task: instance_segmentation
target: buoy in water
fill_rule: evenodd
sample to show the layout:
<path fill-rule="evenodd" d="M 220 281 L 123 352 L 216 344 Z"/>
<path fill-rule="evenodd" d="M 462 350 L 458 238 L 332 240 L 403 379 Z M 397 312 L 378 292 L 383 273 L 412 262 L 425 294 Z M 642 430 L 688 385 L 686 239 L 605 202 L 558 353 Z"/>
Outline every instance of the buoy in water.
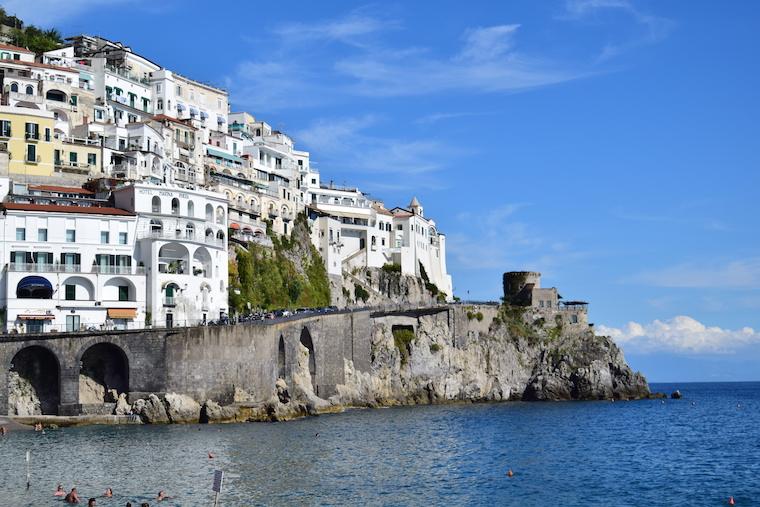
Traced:
<path fill-rule="evenodd" d="M 509 469 L 506 475 L 511 478 L 512 476 L 513 478 L 514 474 L 512 470 L 513 469 Z"/>
<path fill-rule="evenodd" d="M 728 504 L 733 506 L 734 504 L 735 506 L 735 501 L 733 497 L 734 496 L 730 496 L 728 500 Z"/>

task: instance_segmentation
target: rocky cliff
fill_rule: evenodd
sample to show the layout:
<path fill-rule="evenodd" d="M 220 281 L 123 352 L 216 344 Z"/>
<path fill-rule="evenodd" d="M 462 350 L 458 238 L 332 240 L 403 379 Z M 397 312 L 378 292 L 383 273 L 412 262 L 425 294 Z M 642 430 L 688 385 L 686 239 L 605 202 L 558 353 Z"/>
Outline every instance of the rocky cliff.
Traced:
<path fill-rule="evenodd" d="M 308 350 L 302 346 L 289 375 L 276 381 L 267 400 L 253 403 L 242 390 L 232 405 L 221 406 L 213 400 L 192 400 L 172 394 L 137 401 L 132 408 L 146 423 L 187 422 L 200 419 L 205 422 L 256 421 L 286 420 L 311 414 L 339 411 L 347 407 L 365 407 L 462 402 L 501 401 L 640 399 L 651 396 L 645 378 L 628 367 L 621 351 L 610 338 L 598 336 L 586 324 L 567 324 L 555 314 L 541 314 L 514 307 L 458 307 L 451 311 L 413 317 L 386 317 L 377 319 L 371 330 L 371 365 L 367 371 L 358 371 L 348 359 L 344 361 L 344 382 L 336 387 L 336 393 L 325 400 L 316 395 L 311 382 Z"/>

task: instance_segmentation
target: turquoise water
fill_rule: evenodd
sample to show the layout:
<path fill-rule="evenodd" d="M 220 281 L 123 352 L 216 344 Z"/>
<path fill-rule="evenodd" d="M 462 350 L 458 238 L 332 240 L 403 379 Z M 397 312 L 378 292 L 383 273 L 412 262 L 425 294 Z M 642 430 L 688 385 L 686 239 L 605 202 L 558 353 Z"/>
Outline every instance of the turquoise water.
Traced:
<path fill-rule="evenodd" d="M 678 387 L 685 396 L 683 400 L 612 402 L 514 403 L 361 410 L 285 423 L 148 427 L 93 427 L 48 431 L 44 434 L 17 431 L 0 440 L 0 505 L 64 505 L 51 497 L 58 481 L 68 488 L 76 484 L 83 499 L 101 494 L 107 486 L 114 488 L 115 499 L 98 498 L 98 506 L 124 506 L 126 501 L 151 501 L 162 488 L 175 498 L 160 505 L 212 505 L 212 472 L 218 467 L 227 473 L 220 505 L 543 505 L 727 505 L 728 496 L 734 496 L 737 506 L 760 505 L 760 383 L 651 385 L 653 389 L 669 392 Z M 24 461 L 25 450 L 32 451 L 32 487 L 26 492 Z M 510 467 L 516 474 L 510 479 L 505 474 Z"/>

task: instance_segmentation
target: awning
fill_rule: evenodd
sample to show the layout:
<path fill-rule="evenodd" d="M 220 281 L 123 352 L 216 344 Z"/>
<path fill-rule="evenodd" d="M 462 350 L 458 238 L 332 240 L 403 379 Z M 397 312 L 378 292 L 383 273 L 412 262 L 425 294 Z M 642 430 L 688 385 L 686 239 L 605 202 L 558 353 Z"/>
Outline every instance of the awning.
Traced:
<path fill-rule="evenodd" d="M 177 103 L 177 110 L 179 111 L 183 111 L 185 109 L 185 105 L 181 103 Z"/>
<path fill-rule="evenodd" d="M 207 153 L 212 156 L 225 159 L 233 162 L 242 163 L 243 162 L 242 158 L 233 155 L 217 150 L 211 148 L 207 148 Z"/>
<path fill-rule="evenodd" d="M 197 115 L 198 113 L 198 109 L 196 107 L 192 106 L 190 106 L 190 113 L 193 115 Z"/>
<path fill-rule="evenodd" d="M 226 121 L 226 119 L 224 117 L 220 116 L 218 116 L 217 119 L 217 121 L 219 124 L 227 122 Z"/>
<path fill-rule="evenodd" d="M 28 276 L 20 280 L 16 288 L 16 298 L 41 299 L 52 299 L 53 289 L 50 281 L 43 277 L 39 276 Z"/>
<path fill-rule="evenodd" d="M 202 111 L 201 109 L 200 114 L 201 119 L 205 119 L 204 120 L 208 118 L 208 113 L 206 111 Z"/>
<path fill-rule="evenodd" d="M 21 320 L 53 320 L 56 318 L 52 315 L 42 314 L 37 315 L 35 314 L 31 314 L 27 315 L 18 315 L 17 318 Z"/>
<path fill-rule="evenodd" d="M 80 71 L 79 74 L 80 81 L 81 80 L 91 81 L 94 80 L 93 76 L 83 71 Z"/>
<path fill-rule="evenodd" d="M 235 230 L 239 230 L 240 228 L 239 224 L 232 222 L 229 224 L 229 228 Z"/>
<path fill-rule="evenodd" d="M 107 308 L 107 314 L 108 318 L 117 319 L 132 319 L 136 318 L 137 314 L 137 310 L 130 308 Z"/>

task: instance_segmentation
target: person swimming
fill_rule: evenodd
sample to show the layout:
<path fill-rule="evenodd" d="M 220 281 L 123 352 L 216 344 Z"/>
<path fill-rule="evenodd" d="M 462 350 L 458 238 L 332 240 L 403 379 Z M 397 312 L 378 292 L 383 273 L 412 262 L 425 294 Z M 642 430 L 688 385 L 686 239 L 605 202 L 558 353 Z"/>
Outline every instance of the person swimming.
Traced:
<path fill-rule="evenodd" d="M 157 501 L 161 501 L 171 498 L 167 495 L 166 495 L 165 491 L 161 490 L 158 494 L 157 497 Z"/>
<path fill-rule="evenodd" d="M 94 498 L 90 498 L 88 501 L 87 507 L 96 507 L 96 499 Z"/>
<path fill-rule="evenodd" d="M 72 488 L 70 492 L 66 495 L 64 499 L 65 503 L 74 504 L 76 504 L 80 502 L 78 495 L 77 489 L 76 488 Z"/>
<path fill-rule="evenodd" d="M 54 496 L 57 497 L 66 496 L 66 493 L 61 484 L 59 483 L 57 486 L 55 493 L 54 491 Z"/>
<path fill-rule="evenodd" d="M 113 492 L 111 487 L 107 488 L 106 489 L 103 496 L 107 498 L 109 498 L 113 497 Z"/>

